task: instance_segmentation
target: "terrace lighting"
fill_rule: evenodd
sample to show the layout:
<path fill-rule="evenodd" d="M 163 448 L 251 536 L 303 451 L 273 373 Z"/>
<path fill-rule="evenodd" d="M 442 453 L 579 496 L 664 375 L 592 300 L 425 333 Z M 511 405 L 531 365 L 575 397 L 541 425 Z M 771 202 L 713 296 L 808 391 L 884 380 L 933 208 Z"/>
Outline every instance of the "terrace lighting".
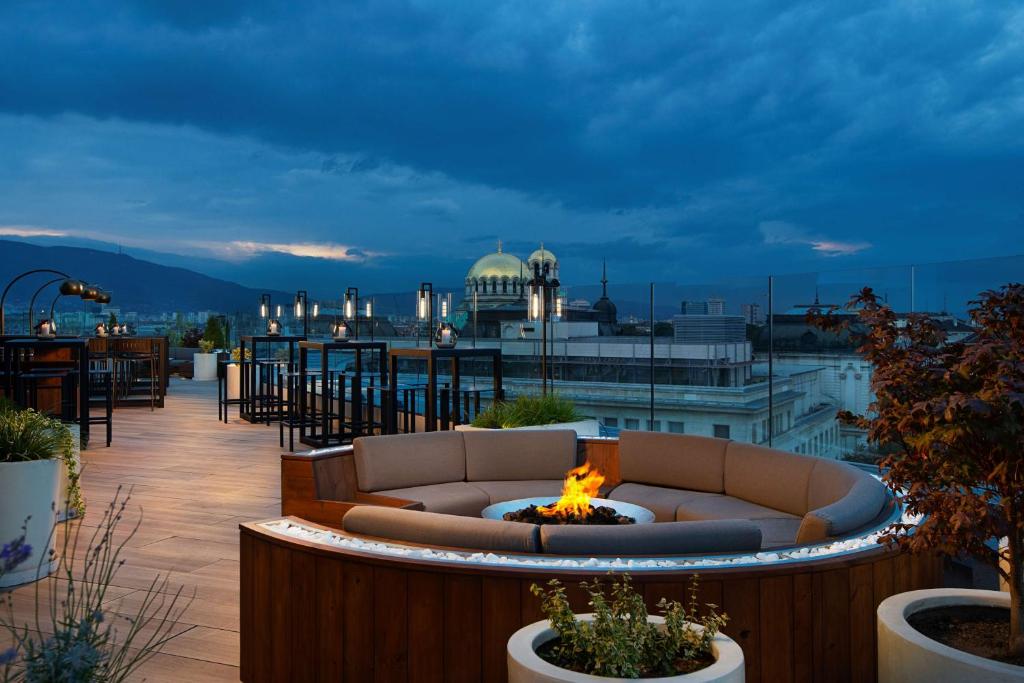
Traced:
<path fill-rule="evenodd" d="M 556 316 L 561 314 L 561 305 L 557 303 L 560 284 L 558 277 L 558 265 L 554 258 L 548 258 L 551 252 L 546 252 L 542 242 L 541 247 L 535 255 L 539 254 L 539 258 L 531 257 L 530 262 L 533 272 L 533 276 L 529 284 L 528 314 L 531 321 L 540 321 L 542 331 L 541 364 L 542 394 L 546 395 L 548 390 L 547 347 L 547 324 L 551 317 L 551 312 L 554 307 Z"/>
<path fill-rule="evenodd" d="M 303 335 L 308 337 L 309 329 L 309 307 L 308 294 L 306 290 L 299 290 L 296 294 L 294 302 L 294 318 L 303 320 Z M 318 308 L 314 308 L 314 317 L 318 312 Z"/>
<path fill-rule="evenodd" d="M 259 302 L 259 316 L 261 319 L 265 319 L 269 317 L 271 302 L 271 295 L 265 293 L 260 295 Z"/>
<path fill-rule="evenodd" d="M 425 282 L 421 284 L 417 294 L 417 301 L 416 316 L 418 321 L 427 321 L 428 325 L 428 342 L 432 347 L 433 343 L 433 337 L 429 335 L 429 331 L 432 327 L 433 317 L 433 297 L 432 284 Z"/>
<path fill-rule="evenodd" d="M 337 320 L 331 324 L 330 331 L 332 339 L 336 342 L 347 342 L 351 339 L 350 335 L 351 331 L 347 322 L 343 320 Z"/>
<path fill-rule="evenodd" d="M 96 325 L 94 329 L 96 337 L 100 338 L 104 338 L 108 336 L 108 331 L 105 322 L 101 322 Z"/>
<path fill-rule="evenodd" d="M 59 276 L 64 279 L 60 287 L 61 295 L 77 295 L 84 299 L 89 298 L 85 296 L 86 284 L 79 280 L 71 278 L 68 274 L 58 270 L 42 268 L 40 269 L 33 269 L 22 273 L 13 278 L 6 286 L 0 296 L 0 334 L 5 334 L 5 328 L 4 305 L 8 292 L 15 283 L 24 277 L 37 273 L 46 273 Z M 57 281 L 52 279 L 51 283 Z"/>
<path fill-rule="evenodd" d="M 47 339 L 55 337 L 56 333 L 56 326 L 48 319 L 44 319 L 35 325 L 35 333 L 38 338 Z"/>
<path fill-rule="evenodd" d="M 343 319 L 347 321 L 354 321 L 354 330 L 350 330 L 351 338 L 358 338 L 359 334 L 359 323 L 358 319 L 359 299 L 359 290 L 355 287 L 348 287 L 344 293 L 343 302 Z"/>

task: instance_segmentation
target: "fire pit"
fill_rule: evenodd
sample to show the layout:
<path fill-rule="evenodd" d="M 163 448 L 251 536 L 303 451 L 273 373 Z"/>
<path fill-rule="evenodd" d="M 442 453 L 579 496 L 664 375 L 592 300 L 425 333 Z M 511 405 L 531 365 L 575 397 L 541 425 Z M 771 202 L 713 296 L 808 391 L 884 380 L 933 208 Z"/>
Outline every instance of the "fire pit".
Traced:
<path fill-rule="evenodd" d="M 485 518 L 538 524 L 608 525 L 652 523 L 655 515 L 649 510 L 634 504 L 595 497 L 605 477 L 598 471 L 591 469 L 588 463 L 569 471 L 565 479 L 561 498 L 554 501 L 547 497 L 524 498 L 493 504 L 482 511 L 481 516 Z"/>

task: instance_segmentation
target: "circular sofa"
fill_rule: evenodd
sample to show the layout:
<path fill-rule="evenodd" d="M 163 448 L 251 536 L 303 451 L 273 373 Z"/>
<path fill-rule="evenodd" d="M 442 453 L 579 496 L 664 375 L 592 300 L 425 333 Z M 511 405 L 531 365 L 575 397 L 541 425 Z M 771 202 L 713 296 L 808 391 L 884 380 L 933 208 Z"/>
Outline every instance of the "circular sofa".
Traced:
<path fill-rule="evenodd" d="M 729 440 L 689 435 L 623 431 L 618 442 L 618 478 L 602 488 L 601 497 L 640 505 L 654 512 L 656 524 L 611 526 L 539 525 L 480 518 L 481 510 L 494 503 L 537 496 L 559 497 L 565 472 L 582 463 L 575 432 L 568 430 L 521 431 L 494 430 L 465 432 L 451 431 L 360 438 L 354 441 L 352 464 L 359 495 L 375 504 L 353 506 L 342 519 L 343 530 L 357 536 L 432 547 L 464 548 L 490 552 L 632 556 L 753 552 L 828 542 L 875 527 L 891 515 L 894 501 L 882 483 L 869 474 L 841 462 L 800 455 Z"/>

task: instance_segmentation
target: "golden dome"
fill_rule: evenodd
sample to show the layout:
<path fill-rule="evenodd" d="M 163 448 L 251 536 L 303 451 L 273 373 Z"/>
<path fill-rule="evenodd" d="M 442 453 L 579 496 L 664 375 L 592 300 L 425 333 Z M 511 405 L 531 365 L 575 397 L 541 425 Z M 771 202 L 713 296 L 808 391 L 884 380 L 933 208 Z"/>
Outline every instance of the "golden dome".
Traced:
<path fill-rule="evenodd" d="M 518 257 L 501 251 L 499 246 L 499 251 L 484 256 L 475 262 L 466 275 L 468 279 L 512 278 L 518 278 L 525 275 L 528 269 Z"/>

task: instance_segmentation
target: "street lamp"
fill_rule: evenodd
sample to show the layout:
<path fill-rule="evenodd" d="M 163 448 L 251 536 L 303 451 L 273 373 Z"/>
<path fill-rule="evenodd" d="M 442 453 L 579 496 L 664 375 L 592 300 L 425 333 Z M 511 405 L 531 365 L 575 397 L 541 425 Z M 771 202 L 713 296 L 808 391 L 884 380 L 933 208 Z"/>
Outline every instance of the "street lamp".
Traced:
<path fill-rule="evenodd" d="M 433 318 L 433 297 L 432 284 L 427 282 L 421 283 L 417 295 L 417 302 L 416 315 L 418 322 L 427 321 L 428 338 L 428 342 L 431 347 L 433 346 L 432 326 Z M 417 337 L 419 333 L 419 327 L 417 324 Z M 417 339 L 417 346 L 419 342 Z"/>
<path fill-rule="evenodd" d="M 528 316 L 531 321 L 540 321 L 542 329 L 541 362 L 542 394 L 546 396 L 548 389 L 548 377 L 547 362 L 548 358 L 547 337 L 547 323 L 551 316 L 551 309 L 556 308 L 555 314 L 560 316 L 563 305 L 557 301 L 561 297 L 556 296 L 560 286 L 557 262 L 550 261 L 544 257 L 544 248 L 541 244 L 541 258 L 532 262 L 533 276 L 529 284 L 528 309 Z"/>

